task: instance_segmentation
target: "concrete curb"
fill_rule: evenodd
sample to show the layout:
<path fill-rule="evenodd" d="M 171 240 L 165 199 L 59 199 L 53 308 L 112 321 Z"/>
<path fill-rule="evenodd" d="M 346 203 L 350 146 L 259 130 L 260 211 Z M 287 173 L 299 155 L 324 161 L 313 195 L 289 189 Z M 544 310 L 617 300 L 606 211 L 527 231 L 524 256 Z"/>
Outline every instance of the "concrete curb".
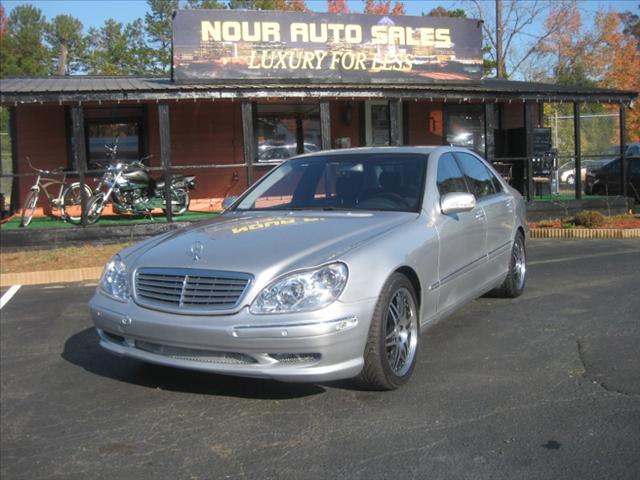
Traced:
<path fill-rule="evenodd" d="M 560 239 L 629 239 L 640 238 L 640 229 L 573 229 L 546 228 L 535 228 L 529 230 L 529 236 L 533 239 L 553 238 Z"/>
<path fill-rule="evenodd" d="M 92 280 L 94 281 L 99 279 L 103 269 L 102 265 L 101 267 L 90 267 L 74 269 L 66 269 L 32 272 L 10 273 L 0 274 L 0 287 L 6 287 L 14 285 L 27 285 L 48 284 L 78 282 Z"/>

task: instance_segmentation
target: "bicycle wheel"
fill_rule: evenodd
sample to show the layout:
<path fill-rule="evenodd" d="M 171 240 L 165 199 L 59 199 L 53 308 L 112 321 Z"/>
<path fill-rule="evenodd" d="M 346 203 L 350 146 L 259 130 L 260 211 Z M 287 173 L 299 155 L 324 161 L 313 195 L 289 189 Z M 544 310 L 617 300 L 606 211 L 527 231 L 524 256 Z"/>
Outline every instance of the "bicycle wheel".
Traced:
<path fill-rule="evenodd" d="M 26 227 L 30 224 L 36 208 L 39 195 L 39 191 L 34 189 L 29 192 L 25 201 L 22 212 L 20 227 Z"/>
<path fill-rule="evenodd" d="M 60 209 L 63 220 L 73 224 L 81 224 L 81 187 L 79 182 L 75 182 L 67 187 L 63 193 Z M 89 186 L 85 184 L 84 188 L 87 200 L 87 204 L 93 192 Z"/>

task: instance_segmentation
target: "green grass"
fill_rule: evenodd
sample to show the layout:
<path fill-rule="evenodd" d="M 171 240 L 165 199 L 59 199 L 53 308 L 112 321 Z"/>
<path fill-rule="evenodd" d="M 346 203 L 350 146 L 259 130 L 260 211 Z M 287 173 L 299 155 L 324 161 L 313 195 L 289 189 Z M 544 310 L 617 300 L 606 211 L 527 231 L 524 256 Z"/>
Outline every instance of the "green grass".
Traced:
<path fill-rule="evenodd" d="M 125 226 L 134 224 L 157 223 L 166 223 L 166 217 L 162 214 L 153 215 L 153 221 L 147 217 L 124 215 L 111 215 L 101 217 L 96 225 L 112 225 Z M 25 230 L 45 228 L 81 228 L 80 226 L 71 224 L 63 221 L 56 217 L 34 217 L 31 223 Z M 206 212 L 189 212 L 180 216 L 174 216 L 174 222 L 200 221 L 212 218 L 218 215 L 218 213 Z M 12 230 L 20 228 L 20 217 L 17 217 L 2 225 L 2 230 Z"/>
<path fill-rule="evenodd" d="M 533 198 L 534 201 L 568 201 L 575 200 L 575 194 L 548 194 L 535 196 Z M 602 199 L 606 198 L 602 196 L 584 195 L 582 197 L 583 200 L 588 199 Z"/>

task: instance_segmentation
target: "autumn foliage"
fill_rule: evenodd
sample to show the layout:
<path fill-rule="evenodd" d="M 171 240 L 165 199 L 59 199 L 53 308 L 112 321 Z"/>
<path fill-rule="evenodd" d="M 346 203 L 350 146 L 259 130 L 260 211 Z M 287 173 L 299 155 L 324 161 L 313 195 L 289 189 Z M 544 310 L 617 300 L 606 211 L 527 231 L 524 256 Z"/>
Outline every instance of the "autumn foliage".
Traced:
<path fill-rule="evenodd" d="M 555 59 L 554 80 L 558 83 L 576 85 L 588 85 L 640 93 L 640 51 L 637 38 L 629 33 L 625 33 L 621 13 L 601 10 L 596 14 L 593 31 L 586 29 L 582 21 L 577 3 L 567 5 L 561 5 L 550 13 L 547 23 L 554 22 L 561 18 L 564 26 L 561 30 L 549 36 L 539 47 L 540 53 L 549 55 Z M 640 142 L 640 108 L 627 111 L 627 129 L 628 141 Z"/>
<path fill-rule="evenodd" d="M 327 0 L 327 9 L 328 13 L 336 14 L 341 13 L 346 14 L 350 13 L 346 0 Z"/>
<path fill-rule="evenodd" d="M 393 8 L 391 8 L 391 0 L 365 0 L 364 14 L 383 15 L 405 15 L 405 7 L 402 1 L 395 1 Z"/>
<path fill-rule="evenodd" d="M 305 0 L 276 0 L 276 10 L 285 11 L 305 12 L 309 11 L 306 5 Z"/>

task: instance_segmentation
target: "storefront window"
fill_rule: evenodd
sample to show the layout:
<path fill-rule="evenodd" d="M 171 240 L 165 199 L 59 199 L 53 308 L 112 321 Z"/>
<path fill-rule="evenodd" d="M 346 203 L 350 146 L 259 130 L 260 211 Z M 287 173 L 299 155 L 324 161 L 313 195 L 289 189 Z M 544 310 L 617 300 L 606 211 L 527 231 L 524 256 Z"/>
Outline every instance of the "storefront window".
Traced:
<path fill-rule="evenodd" d="M 321 140 L 319 110 L 317 103 L 312 104 L 257 104 L 257 129 L 256 133 L 258 141 L 257 159 L 258 163 L 278 162 L 299 154 L 317 151 L 321 149 Z"/>
<path fill-rule="evenodd" d="M 144 156 L 144 149 L 145 108 L 97 108 L 85 110 L 85 130 L 87 150 L 88 169 L 98 169 L 98 163 L 104 164 L 110 161 L 106 147 L 117 146 L 117 161 L 130 161 L 139 159 Z"/>
<path fill-rule="evenodd" d="M 485 153 L 485 140 L 484 109 L 483 105 L 477 104 L 462 104 L 458 105 L 445 105 L 446 144 L 468 148 L 483 156 Z"/>

